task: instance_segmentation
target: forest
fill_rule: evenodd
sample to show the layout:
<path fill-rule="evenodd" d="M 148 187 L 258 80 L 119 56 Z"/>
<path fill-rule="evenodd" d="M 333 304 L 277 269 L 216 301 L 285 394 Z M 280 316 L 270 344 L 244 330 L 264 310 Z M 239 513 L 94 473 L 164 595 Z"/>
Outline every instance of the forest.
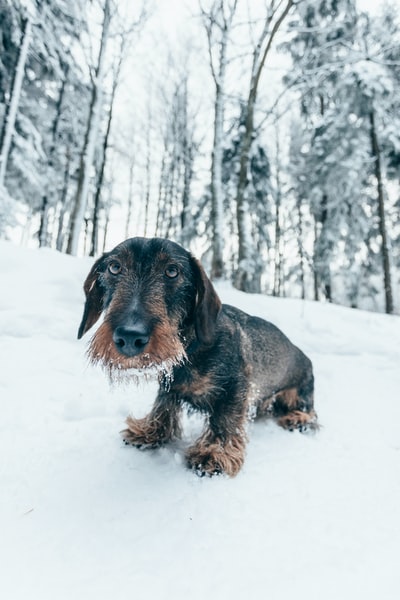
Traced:
<path fill-rule="evenodd" d="M 191 249 L 201 260 L 214 280 L 228 280 L 241 291 L 338 303 L 345 306 L 395 314 L 400 314 L 400 33 L 398 3 L 374 3 L 374 11 L 366 11 L 357 0 L 191 0 L 186 2 L 95 0 L 0 0 L 0 237 L 28 247 L 48 247 L 70 255 L 95 256 L 132 235 L 168 237 Z"/>

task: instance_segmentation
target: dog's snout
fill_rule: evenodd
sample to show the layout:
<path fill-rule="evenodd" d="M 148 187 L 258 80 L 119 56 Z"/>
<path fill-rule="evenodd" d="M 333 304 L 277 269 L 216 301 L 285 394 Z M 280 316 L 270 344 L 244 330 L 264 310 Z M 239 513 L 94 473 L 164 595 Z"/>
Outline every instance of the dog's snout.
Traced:
<path fill-rule="evenodd" d="M 132 357 L 142 353 L 150 338 L 150 333 L 147 327 L 142 323 L 138 323 L 133 326 L 120 326 L 116 328 L 113 334 L 113 341 L 119 352 L 126 356 Z"/>

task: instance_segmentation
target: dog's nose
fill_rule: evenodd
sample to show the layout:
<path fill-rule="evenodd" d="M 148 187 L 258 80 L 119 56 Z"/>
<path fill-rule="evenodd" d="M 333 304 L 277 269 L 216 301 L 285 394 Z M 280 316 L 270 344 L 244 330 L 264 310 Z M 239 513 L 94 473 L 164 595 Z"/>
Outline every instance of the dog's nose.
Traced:
<path fill-rule="evenodd" d="M 149 341 L 150 337 L 150 333 L 143 323 L 139 323 L 132 326 L 118 326 L 113 333 L 113 341 L 119 352 L 129 357 L 136 356 L 142 352 Z"/>

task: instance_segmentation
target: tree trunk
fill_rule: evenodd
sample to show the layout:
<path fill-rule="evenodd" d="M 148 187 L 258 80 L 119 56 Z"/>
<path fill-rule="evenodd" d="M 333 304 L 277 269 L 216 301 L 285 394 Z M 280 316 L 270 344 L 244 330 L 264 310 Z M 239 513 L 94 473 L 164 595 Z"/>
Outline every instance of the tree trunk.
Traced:
<path fill-rule="evenodd" d="M 40 247 L 51 246 L 52 234 L 50 233 L 53 227 L 49 227 L 49 221 L 48 216 L 50 208 L 55 205 L 55 200 L 50 198 L 55 193 L 54 178 L 54 173 L 52 169 L 54 165 L 54 158 L 56 146 L 56 138 L 59 124 L 62 112 L 62 107 L 69 67 L 63 65 L 64 76 L 62 80 L 56 105 L 56 112 L 51 130 L 51 142 L 47 158 L 47 175 L 45 187 L 45 191 L 42 198 L 41 221 L 38 235 Z"/>
<path fill-rule="evenodd" d="M 214 279 L 223 277 L 224 273 L 223 250 L 224 231 L 223 208 L 222 169 L 222 162 L 223 152 L 222 148 L 223 138 L 223 133 L 224 111 L 222 91 L 220 84 L 216 85 L 215 107 L 214 128 L 214 142 L 212 154 L 211 183 L 211 204 L 212 210 L 211 214 L 213 235 L 212 240 L 212 253 L 211 276 Z M 220 77 L 224 77 L 224 73 L 220 73 Z"/>
<path fill-rule="evenodd" d="M 223 277 L 225 273 L 223 257 L 224 241 L 224 220 L 222 176 L 223 146 L 225 75 L 227 63 L 227 48 L 233 20 L 237 6 L 237 0 L 231 3 L 221 0 L 213 2 L 207 13 L 203 8 L 203 18 L 208 40 L 209 61 L 215 88 L 214 115 L 214 133 L 211 170 L 211 216 L 212 236 L 211 247 L 212 251 L 211 270 L 211 277 L 214 279 Z M 219 33 L 217 59 L 213 54 L 213 47 L 215 43 L 215 32 Z"/>
<path fill-rule="evenodd" d="M 281 192 L 278 186 L 276 198 L 275 211 L 275 221 L 274 260 L 274 282 L 273 295 L 280 297 L 281 279 L 281 249 L 280 251 L 281 243 L 281 235 L 280 218 L 281 196 Z"/>
<path fill-rule="evenodd" d="M 331 258 L 331 253 L 326 244 L 332 245 L 327 240 L 326 230 L 329 224 L 329 209 L 328 211 L 329 200 L 328 196 L 325 192 L 322 197 L 321 206 L 320 228 L 316 227 L 315 231 L 317 236 L 315 245 L 316 251 L 314 254 L 314 268 L 318 274 L 315 278 L 315 284 L 322 284 L 325 297 L 329 302 L 332 302 L 331 270 L 330 266 Z M 318 94 L 321 118 L 325 116 L 325 100 L 323 94 Z"/>
<path fill-rule="evenodd" d="M 67 203 L 68 187 L 70 175 L 71 163 L 71 155 L 69 147 L 67 147 L 66 154 L 66 163 L 64 171 L 64 176 L 63 187 L 59 203 L 60 205 L 60 209 L 58 221 L 58 229 L 56 241 L 56 248 L 59 252 L 63 250 L 64 242 L 64 223 L 65 215 L 67 211 Z"/>
<path fill-rule="evenodd" d="M 40 224 L 38 232 L 39 247 L 45 247 L 49 245 L 48 234 L 48 218 L 49 204 L 47 196 L 42 196 L 42 204 L 40 214 Z"/>
<path fill-rule="evenodd" d="M 183 246 L 188 246 L 190 242 L 191 200 L 191 187 L 193 175 L 193 141 L 192 136 L 189 131 L 188 114 L 187 78 L 183 81 L 184 91 L 182 101 L 182 136 L 183 172 L 182 209 L 181 207 L 181 241 Z"/>
<path fill-rule="evenodd" d="M 305 299 L 306 295 L 305 288 L 305 275 L 304 258 L 303 235 L 303 220 L 301 206 L 301 200 L 302 199 L 298 198 L 296 204 L 298 218 L 297 241 L 300 259 L 300 275 L 301 295 L 301 299 Z"/>
<path fill-rule="evenodd" d="M 252 282 L 254 275 L 252 268 L 254 260 L 253 251 L 253 243 L 251 231 L 250 212 L 249 204 L 246 192 L 248 181 L 248 175 L 249 155 L 253 136 L 254 124 L 254 108 L 256 97 L 256 88 L 252 85 L 246 108 L 247 112 L 245 126 L 245 133 L 241 149 L 239 178 L 236 199 L 236 212 L 238 232 L 238 267 L 235 277 L 235 286 L 240 290 L 250 292 L 252 287 Z"/>
<path fill-rule="evenodd" d="M 7 169 L 7 165 L 10 153 L 12 139 L 15 128 L 15 124 L 19 103 L 28 51 L 31 38 L 32 28 L 32 23 L 29 17 L 23 22 L 22 36 L 14 81 L 9 102 L 6 110 L 5 125 L 1 142 L 0 153 L 0 188 L 4 187 L 5 177 Z"/>
<path fill-rule="evenodd" d="M 179 177 L 179 159 L 176 154 L 176 150 L 174 150 L 172 155 L 170 158 L 170 163 L 168 169 L 167 184 L 165 194 L 165 212 L 166 234 L 166 238 L 172 237 L 174 232 L 174 209 L 173 211 L 174 200 L 177 194 Z"/>
<path fill-rule="evenodd" d="M 321 248 L 321 253 L 319 257 L 322 264 L 322 268 L 320 274 L 320 283 L 322 280 L 324 294 L 328 302 L 332 302 L 331 265 L 330 267 L 331 259 L 331 249 L 325 245 L 326 246 Z M 332 243 L 327 241 L 326 228 L 327 230 L 329 217 L 328 206 L 328 197 L 325 193 L 322 198 L 321 224 L 320 241 L 322 238 L 322 245 L 327 243 L 330 247 Z"/>
<path fill-rule="evenodd" d="M 164 230 L 163 225 L 165 222 L 166 205 L 166 201 L 167 169 L 166 164 L 168 157 L 167 152 L 166 143 L 164 143 L 164 148 L 161 162 L 159 183 L 158 190 L 158 200 L 156 222 L 156 236 L 163 237 L 163 232 Z"/>
<path fill-rule="evenodd" d="M 316 248 L 318 237 L 317 226 L 317 222 L 314 217 L 314 230 L 313 253 L 313 280 L 314 300 L 319 302 L 319 286 L 317 266 L 317 253 Z"/>
<path fill-rule="evenodd" d="M 90 256 L 96 256 L 98 252 L 99 224 L 100 200 L 103 183 L 109 143 L 109 139 L 111 128 L 113 113 L 113 108 L 116 89 L 116 85 L 113 85 L 113 88 L 111 98 L 106 131 L 103 142 L 101 166 L 97 182 L 93 213 L 92 237 L 91 240 Z"/>
<path fill-rule="evenodd" d="M 102 251 L 104 253 L 106 248 L 107 242 L 108 228 L 109 226 L 111 207 L 113 191 L 112 185 L 110 185 L 109 192 L 108 202 L 106 206 L 105 213 L 105 220 L 104 233 Z"/>
<path fill-rule="evenodd" d="M 276 131 L 276 187 L 275 210 L 275 228 L 274 251 L 274 277 L 273 296 L 281 296 L 281 267 L 282 263 L 281 246 L 281 201 L 282 197 L 281 182 L 281 170 L 280 155 L 281 155 L 279 139 L 279 131 Z"/>
<path fill-rule="evenodd" d="M 151 177 L 151 143 L 150 134 L 152 118 L 151 112 L 151 108 L 149 106 L 148 111 L 148 122 L 146 136 L 146 163 L 145 167 L 146 177 L 146 186 L 144 208 L 144 237 L 146 237 L 148 233 L 148 227 L 150 199 Z"/>
<path fill-rule="evenodd" d="M 236 199 L 236 211 L 239 241 L 238 260 L 238 266 L 234 283 L 239 290 L 250 292 L 260 292 L 253 244 L 249 210 L 249 203 L 246 194 L 250 153 L 254 130 L 254 116 L 258 90 L 261 74 L 274 39 L 282 23 L 293 5 L 293 0 L 287 0 L 283 10 L 277 15 L 281 3 L 271 8 L 271 13 L 267 16 L 265 25 L 254 50 L 248 98 L 246 108 L 245 129 L 240 156 L 240 168 Z"/>
<path fill-rule="evenodd" d="M 130 224 L 132 216 L 133 200 L 133 192 L 134 170 L 135 165 L 133 157 L 131 161 L 129 173 L 128 199 L 128 209 L 126 222 L 125 229 L 125 239 L 128 239 L 130 234 Z"/>
<path fill-rule="evenodd" d="M 87 200 L 89 189 L 90 173 L 93 163 L 99 126 L 103 92 L 103 86 L 105 55 L 110 23 L 110 0 L 105 0 L 102 34 L 96 71 L 92 87 L 92 94 L 83 149 L 80 159 L 77 190 L 74 204 L 71 216 L 70 225 L 71 229 L 68 242 L 67 253 L 77 255 L 80 234 L 87 204 Z"/>
<path fill-rule="evenodd" d="M 378 215 L 379 231 L 381 238 L 381 251 L 384 283 L 385 305 L 385 310 L 387 314 L 392 314 L 394 310 L 390 266 L 390 261 L 388 240 L 385 216 L 385 208 L 383 183 L 381 157 L 381 153 L 376 129 L 374 108 L 369 113 L 370 125 L 370 132 L 372 156 L 374 160 L 374 172 L 377 183 L 378 205 Z"/>

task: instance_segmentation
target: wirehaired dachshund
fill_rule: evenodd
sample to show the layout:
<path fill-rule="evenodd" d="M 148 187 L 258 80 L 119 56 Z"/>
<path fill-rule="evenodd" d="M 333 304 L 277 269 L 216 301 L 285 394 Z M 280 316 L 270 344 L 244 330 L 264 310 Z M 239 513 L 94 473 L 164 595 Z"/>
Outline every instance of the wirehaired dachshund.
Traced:
<path fill-rule="evenodd" d="M 201 436 L 186 452 L 187 465 L 200 476 L 224 473 L 235 477 L 244 462 L 248 420 L 262 415 L 272 417 L 285 429 L 301 431 L 318 428 L 316 413 L 313 408 L 314 379 L 311 361 L 274 325 L 262 319 L 251 316 L 234 307 L 222 304 L 213 286 L 198 260 L 176 243 L 165 239 L 136 237 L 124 241 L 95 262 L 84 284 L 86 303 L 78 334 L 79 339 L 94 325 L 103 313 L 104 318 L 90 341 L 88 352 L 91 361 L 104 367 L 112 381 L 143 376 L 158 377 L 159 389 L 155 402 L 149 414 L 141 419 L 127 418 L 127 429 L 121 433 L 126 443 L 141 448 L 156 448 L 181 435 L 180 415 L 183 405 L 205 414 L 206 426 Z"/>

